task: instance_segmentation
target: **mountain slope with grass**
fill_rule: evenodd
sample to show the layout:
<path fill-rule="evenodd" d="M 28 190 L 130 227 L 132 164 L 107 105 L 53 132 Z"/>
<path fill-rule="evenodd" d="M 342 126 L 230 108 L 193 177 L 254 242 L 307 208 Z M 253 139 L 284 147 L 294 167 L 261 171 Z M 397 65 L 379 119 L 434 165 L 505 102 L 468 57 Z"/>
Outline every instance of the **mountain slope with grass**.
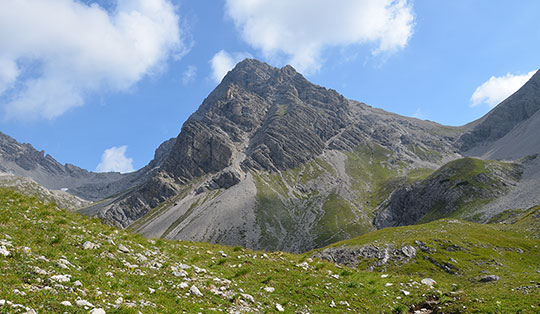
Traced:
<path fill-rule="evenodd" d="M 239 63 L 204 101 L 200 107 L 185 123 L 170 152 L 153 176 L 138 186 L 97 203 L 81 212 L 153 238 L 181 239 L 242 246 L 249 248 L 301 252 L 364 234 L 377 228 L 426 222 L 445 217 L 455 217 L 483 223 L 512 206 L 523 209 L 539 204 L 540 166 L 529 154 L 540 148 L 532 145 L 529 150 L 512 149 L 514 164 L 487 160 L 488 156 L 500 159 L 502 155 L 485 154 L 484 148 L 491 152 L 491 145 L 507 147 L 501 140 L 533 121 L 537 115 L 540 74 L 536 74 L 520 90 L 500 104 L 484 117 L 463 127 L 450 127 L 389 113 L 346 98 L 334 91 L 311 83 L 289 65 L 280 69 L 249 59 Z M 535 127 L 528 127 L 531 139 L 535 133 Z M 471 155 L 482 159 L 462 158 Z"/>
<path fill-rule="evenodd" d="M 534 313 L 538 308 L 539 287 L 538 283 L 538 241 L 524 239 L 495 227 L 448 221 L 437 222 L 420 226 L 384 229 L 347 243 L 355 245 L 376 245 L 392 242 L 398 247 L 404 243 L 413 246 L 416 240 L 423 241 L 425 247 L 439 250 L 435 253 L 416 253 L 415 262 L 401 267 L 386 265 L 369 271 L 363 266 L 351 268 L 312 258 L 313 252 L 300 255 L 278 252 L 253 251 L 242 248 L 190 242 L 146 239 L 138 235 L 101 224 L 97 219 L 90 219 L 4 188 L 0 188 L 0 313 L 86 313 L 100 309 L 108 313 L 211 313 L 215 312 L 242 313 L 332 313 L 355 312 L 378 313 L 425 313 L 508 312 Z M 426 255 L 436 261 L 452 263 L 449 258 L 457 259 L 458 275 L 451 275 L 421 256 Z M 482 269 L 500 277 L 499 281 L 480 283 L 474 278 L 483 276 Z M 448 243 L 448 237 L 459 233 L 461 238 Z M 474 255 L 478 264 L 468 259 Z"/>
<path fill-rule="evenodd" d="M 359 235 L 374 229 L 372 222 L 374 209 L 401 183 L 420 178 L 449 161 L 459 157 L 453 145 L 463 130 L 386 112 L 346 98 L 334 91 L 311 83 L 289 65 L 280 69 L 249 58 L 239 63 L 204 101 L 200 107 L 184 124 L 171 152 L 154 176 L 136 188 L 99 203 L 84 212 L 121 227 L 127 227 L 149 237 L 202 241 L 260 249 L 300 252 Z"/>
<path fill-rule="evenodd" d="M 379 206 L 373 223 L 379 228 L 408 225 L 427 222 L 447 217 L 454 217 L 479 222 L 486 221 L 481 210 L 482 206 L 507 193 L 516 186 L 521 177 L 523 166 L 519 164 L 494 161 L 489 161 L 473 158 L 462 158 L 451 162 L 443 166 L 424 180 L 404 186 L 394 191 L 390 197 Z"/>

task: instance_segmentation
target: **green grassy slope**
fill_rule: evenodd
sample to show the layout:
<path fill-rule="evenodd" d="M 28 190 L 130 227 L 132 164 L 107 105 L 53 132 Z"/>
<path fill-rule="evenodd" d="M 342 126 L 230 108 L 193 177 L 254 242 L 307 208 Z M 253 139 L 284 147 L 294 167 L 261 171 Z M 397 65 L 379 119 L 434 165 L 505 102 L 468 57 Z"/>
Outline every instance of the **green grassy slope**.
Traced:
<path fill-rule="evenodd" d="M 365 246 L 388 247 L 400 249 L 405 246 L 413 246 L 416 250 L 416 256 L 408 262 L 399 261 L 387 263 L 377 267 L 372 267 L 378 259 L 358 259 L 358 270 L 372 268 L 376 271 L 394 275 L 407 275 L 432 278 L 437 281 L 437 288 L 445 297 L 441 297 L 437 306 L 441 308 L 441 313 L 540 313 L 540 241 L 529 239 L 517 232 L 516 226 L 510 227 L 503 225 L 486 225 L 454 220 L 444 219 L 421 225 L 382 229 L 351 240 L 333 244 L 330 248 L 348 248 L 354 250 Z M 500 276 L 500 280 L 486 283 L 479 282 L 480 277 L 488 275 Z"/>
<path fill-rule="evenodd" d="M 7 254 L 0 254 L 0 301 L 0 313 L 24 313 L 17 305 L 33 309 L 38 313 L 88 313 L 92 307 L 77 306 L 75 302 L 83 300 L 110 313 L 214 313 L 218 311 L 237 313 L 276 313 L 282 306 L 285 313 L 388 313 L 406 311 L 413 305 L 419 305 L 428 300 L 442 298 L 438 291 L 412 282 L 420 282 L 423 276 L 397 272 L 383 279 L 380 273 L 356 270 L 309 258 L 309 254 L 297 255 L 278 252 L 259 252 L 242 249 L 198 243 L 146 239 L 126 231 L 120 231 L 93 220 L 5 189 L 0 189 L 0 251 Z M 202 295 L 198 297 L 193 286 L 198 288 Z M 70 302 L 72 306 L 61 305 L 64 301 Z"/>

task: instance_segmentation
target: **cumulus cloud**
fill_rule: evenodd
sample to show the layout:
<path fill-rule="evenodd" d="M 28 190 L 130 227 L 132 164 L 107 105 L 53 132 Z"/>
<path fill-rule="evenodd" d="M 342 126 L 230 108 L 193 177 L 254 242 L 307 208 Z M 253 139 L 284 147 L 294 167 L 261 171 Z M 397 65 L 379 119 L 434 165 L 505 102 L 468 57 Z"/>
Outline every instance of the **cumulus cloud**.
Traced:
<path fill-rule="evenodd" d="M 211 68 L 212 70 L 211 77 L 215 82 L 219 83 L 228 72 L 239 62 L 246 58 L 250 58 L 252 56 L 248 53 L 242 52 L 231 54 L 224 50 L 221 50 L 214 55 L 210 61 Z"/>
<path fill-rule="evenodd" d="M 522 87 L 536 72 L 536 70 L 522 75 L 514 75 L 509 73 L 504 76 L 498 77 L 492 77 L 477 88 L 470 99 L 472 108 L 481 104 L 487 104 L 492 108 L 494 107 Z"/>
<path fill-rule="evenodd" d="M 182 76 L 182 82 L 185 86 L 186 85 L 192 82 L 195 78 L 197 74 L 197 67 L 193 65 L 189 65 L 183 73 Z"/>
<path fill-rule="evenodd" d="M 302 71 L 315 71 L 319 69 L 321 64 L 321 54 L 326 47 L 341 47 L 358 44 L 374 44 L 373 53 L 376 54 L 395 51 L 404 48 L 412 35 L 414 24 L 414 17 L 411 5 L 408 0 L 344 0 L 338 1 L 312 0 L 279 1 L 271 0 L 226 0 L 226 10 L 245 41 L 253 47 L 261 50 L 267 58 L 279 58 L 285 56 L 292 65 Z"/>
<path fill-rule="evenodd" d="M 6 58 L 0 58 L 0 95 L 7 89 L 11 87 L 14 82 L 19 74 L 19 70 L 15 62 Z"/>
<path fill-rule="evenodd" d="M 4 94 L 2 100 L 7 117 L 16 118 L 41 118 L 52 119 L 72 108 L 83 104 L 85 96 L 91 93 L 106 91 L 126 91 L 147 74 L 159 72 L 169 57 L 182 55 L 188 49 L 179 25 L 179 17 L 169 0 L 115 0 L 115 6 L 108 11 L 96 3 L 86 4 L 76 0 L 1 0 L 0 6 L 0 93 Z"/>
<path fill-rule="evenodd" d="M 115 172 L 126 173 L 134 171 L 132 158 L 127 158 L 125 154 L 127 149 L 126 145 L 118 147 L 112 147 L 105 150 L 101 157 L 101 161 L 96 168 L 96 172 Z"/>

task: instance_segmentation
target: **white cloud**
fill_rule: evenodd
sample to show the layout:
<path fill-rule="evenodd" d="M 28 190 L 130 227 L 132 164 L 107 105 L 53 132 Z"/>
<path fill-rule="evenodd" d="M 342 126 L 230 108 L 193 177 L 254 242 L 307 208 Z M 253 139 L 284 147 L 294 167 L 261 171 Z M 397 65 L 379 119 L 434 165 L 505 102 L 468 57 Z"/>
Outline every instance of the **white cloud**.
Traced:
<path fill-rule="evenodd" d="M 197 74 L 197 67 L 193 65 L 189 65 L 183 73 L 182 76 L 182 82 L 185 86 L 186 85 L 192 82 L 195 78 Z"/>
<path fill-rule="evenodd" d="M 115 0 L 116 6 L 109 12 L 95 3 L 88 5 L 76 0 L 1 0 L 0 8 L 0 94 L 4 89 L 4 108 L 8 118 L 42 118 L 53 119 L 71 108 L 82 105 L 86 94 L 105 91 L 125 91 L 146 75 L 159 71 L 170 56 L 179 56 L 187 50 L 179 24 L 179 18 L 170 0 Z"/>
<path fill-rule="evenodd" d="M 239 53 L 229 54 L 226 50 L 221 50 L 214 55 L 210 61 L 212 71 L 211 76 L 214 81 L 218 83 L 222 80 L 225 75 L 239 62 L 246 58 L 250 58 L 251 56 L 250 54 L 241 52 Z"/>
<path fill-rule="evenodd" d="M 269 58 L 277 58 L 285 56 L 291 64 L 301 71 L 315 71 L 320 68 L 322 51 L 329 47 L 342 47 L 352 45 L 369 43 L 377 46 L 373 50 L 374 54 L 396 51 L 405 47 L 413 32 L 414 20 L 412 6 L 408 0 L 342 0 L 338 1 L 316 0 L 277 1 L 273 0 L 226 0 L 226 7 L 227 13 L 232 19 L 246 42 L 257 49 L 261 49 L 264 55 Z"/>
<path fill-rule="evenodd" d="M 13 61 L 6 58 L 0 58 L 0 95 L 7 89 L 9 89 L 15 81 L 19 74 L 19 70 L 16 65 Z"/>
<path fill-rule="evenodd" d="M 96 168 L 96 172 L 116 172 L 125 173 L 134 171 L 132 158 L 127 158 L 125 154 L 128 146 L 124 146 L 118 147 L 112 147 L 105 150 L 101 157 L 101 161 Z"/>
<path fill-rule="evenodd" d="M 536 70 L 522 75 L 514 75 L 509 73 L 501 77 L 492 77 L 477 88 L 470 99 L 472 108 L 481 104 L 487 104 L 492 108 L 494 107 L 522 87 L 536 72 Z"/>

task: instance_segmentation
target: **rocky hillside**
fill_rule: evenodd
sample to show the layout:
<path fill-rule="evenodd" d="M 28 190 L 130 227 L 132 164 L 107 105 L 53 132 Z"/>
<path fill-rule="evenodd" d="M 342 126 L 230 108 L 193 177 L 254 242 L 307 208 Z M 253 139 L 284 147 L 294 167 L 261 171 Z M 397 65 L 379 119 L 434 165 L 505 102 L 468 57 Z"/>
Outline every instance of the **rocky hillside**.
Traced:
<path fill-rule="evenodd" d="M 102 202 L 86 211 L 118 226 L 129 227 L 146 236 L 194 240 L 272 250 L 304 251 L 373 230 L 373 211 L 399 183 L 421 178 L 448 161 L 459 157 L 453 145 L 463 130 L 390 113 L 345 98 L 336 92 L 311 83 L 289 66 L 279 69 L 249 58 L 238 64 L 184 124 L 171 152 L 155 175 L 137 188 Z"/>
<path fill-rule="evenodd" d="M 44 151 L 37 151 L 31 144 L 21 144 L 14 139 L 0 132 L 0 172 L 8 173 L 13 175 L 30 178 L 47 189 L 56 190 L 66 189 L 70 193 L 86 200 L 95 201 L 125 190 L 139 184 L 152 174 L 153 170 L 161 164 L 174 143 L 173 139 L 165 142 L 157 149 L 154 160 L 145 167 L 136 172 L 127 174 L 113 173 L 99 173 L 89 172 L 76 166 L 69 164 L 62 165 L 49 155 L 45 155 Z"/>
<path fill-rule="evenodd" d="M 447 217 L 456 217 L 467 220 L 480 222 L 484 219 L 479 211 L 482 206 L 507 193 L 515 186 L 521 177 L 523 167 L 517 164 L 483 160 L 472 158 L 463 158 L 448 163 L 424 180 L 412 184 L 408 184 L 394 191 L 390 197 L 378 207 L 374 222 L 378 229 L 393 226 L 402 226 L 428 222 Z"/>
<path fill-rule="evenodd" d="M 297 255 L 279 252 L 270 253 L 201 243 L 149 239 L 104 225 L 95 219 L 86 218 L 0 187 L 0 271 L 3 275 L 0 285 L 0 313 L 176 313 L 205 313 L 216 312 L 239 313 L 417 313 L 508 312 L 535 313 L 540 295 L 538 241 L 528 240 L 494 226 L 485 226 L 453 221 L 446 221 L 405 228 L 388 228 L 336 246 L 341 247 L 351 244 L 370 249 L 373 256 L 366 256 L 366 262 L 356 259 L 360 267 L 350 268 L 321 260 L 312 255 L 328 258 L 334 254 L 333 248 Z M 378 246 L 390 253 L 390 258 L 379 260 Z M 450 274 L 445 266 L 454 265 Z M 372 262 L 378 262 L 380 266 L 372 268 Z M 449 242 L 448 236 L 454 236 L 455 241 Z"/>

